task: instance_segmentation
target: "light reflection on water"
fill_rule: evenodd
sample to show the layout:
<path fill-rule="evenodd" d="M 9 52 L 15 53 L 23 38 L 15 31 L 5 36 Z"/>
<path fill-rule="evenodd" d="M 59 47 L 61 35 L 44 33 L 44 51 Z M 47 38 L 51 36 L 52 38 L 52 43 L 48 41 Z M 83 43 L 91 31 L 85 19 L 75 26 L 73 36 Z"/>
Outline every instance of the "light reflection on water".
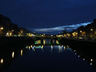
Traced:
<path fill-rule="evenodd" d="M 22 57 L 23 55 L 23 49 L 21 49 L 20 54 Z"/>
<path fill-rule="evenodd" d="M 40 54 L 39 52 L 41 51 L 46 53 L 54 53 L 55 52 L 55 53 L 64 53 L 64 51 L 71 52 L 72 53 L 72 51 L 77 58 L 81 59 L 82 61 L 88 61 L 90 66 L 91 65 L 92 66 L 93 65 L 93 59 L 88 59 L 88 60 L 86 58 L 82 58 L 77 52 L 76 50 L 73 50 L 72 48 L 71 49 L 69 45 L 50 45 L 50 46 L 41 45 L 41 46 L 39 45 L 39 46 L 36 45 L 36 46 L 34 45 L 33 47 L 31 44 L 30 46 L 26 46 L 26 49 L 28 49 L 28 50 L 33 50 L 35 52 Z M 31 47 L 32 46 L 32 47 Z"/>
<path fill-rule="evenodd" d="M 74 54 L 77 57 L 77 59 L 83 60 L 82 61 L 86 61 L 86 59 L 85 58 L 80 59 L 81 57 L 80 57 L 81 56 L 76 53 L 77 51 L 76 50 L 72 50 L 72 48 L 70 48 L 70 46 L 67 45 L 50 45 L 50 46 L 45 46 L 45 45 L 38 45 L 38 46 L 37 45 L 27 45 L 25 48 L 27 51 L 26 52 L 30 53 L 30 55 L 27 54 L 28 59 L 31 59 L 31 58 L 29 58 L 29 57 L 31 57 L 34 58 L 34 59 L 32 59 L 35 62 L 35 59 L 36 59 L 36 62 L 38 66 L 39 61 L 38 60 L 40 59 L 40 62 L 42 62 L 40 64 L 42 63 L 42 65 L 41 65 L 42 66 L 42 65 L 45 65 L 48 60 L 45 59 L 45 57 L 47 57 L 47 55 L 49 60 L 53 59 L 52 61 L 49 61 L 49 64 L 52 64 L 52 62 L 53 62 L 53 64 L 54 64 L 55 61 L 53 61 L 54 60 L 57 59 L 56 61 L 59 63 L 58 60 L 59 58 L 61 59 L 59 61 L 62 61 L 63 62 L 64 59 L 63 59 L 63 55 L 64 55 L 64 57 L 66 57 L 66 55 L 64 55 L 64 54 L 69 54 L 67 57 L 69 57 L 69 55 Z M 24 61 L 26 63 L 25 61 L 31 61 L 31 60 L 27 60 L 26 56 L 25 55 L 24 49 L 21 49 L 19 50 L 19 56 L 22 59 L 23 58 L 25 59 L 26 58 L 26 60 Z M 12 52 L 12 58 L 15 58 L 16 57 L 15 54 L 17 53 L 15 51 Z M 89 64 L 91 67 L 93 64 L 92 61 L 95 61 L 93 59 L 90 59 L 91 62 Z M 52 57 L 48 57 L 51 56 L 52 54 L 54 54 L 58 56 L 55 56 L 56 58 L 54 59 L 54 55 L 53 58 Z M 46 61 L 45 64 L 43 63 L 43 61 L 41 61 L 41 60 L 45 59 Z M 44 58 L 42 59 L 42 54 L 44 56 Z M 3 63 L 3 60 L 1 60 L 1 63 Z M 70 57 L 69 59 L 71 59 Z M 33 64 L 35 65 L 34 63 Z M 34 54 L 32 55 L 32 54 Z M 21 56 L 23 56 L 21 57 Z M 5 60 L 4 61 L 5 62 Z M 45 67 L 43 66 L 43 67 Z M 70 54 L 69 53 L 70 53 Z M 62 55 L 63 54 L 63 55 Z M 59 56 L 58 55 L 59 55 Z M 62 55 L 62 56 L 61 56 Z M 29 56 L 29 57 L 28 57 Z M 25 58 L 24 57 L 25 57 Z M 35 58 L 36 57 L 36 58 Z M 50 58 L 50 59 L 49 59 Z M 38 60 L 37 60 L 38 59 Z M 38 61 L 38 62 L 37 61 Z M 30 62 L 31 63 L 31 62 Z M 61 62 L 60 62 L 61 63 Z M 65 62 L 64 62 L 65 63 Z M 53 65 L 54 66 L 54 65 Z M 33 66 L 34 67 L 34 66 Z"/>
<path fill-rule="evenodd" d="M 28 45 L 24 48 L 30 51 L 26 51 L 28 52 L 31 51 L 38 55 L 41 54 L 39 55 L 45 54 L 45 56 L 51 54 L 55 53 L 58 54 L 59 53 L 60 54 L 65 52 L 69 52 L 74 53 L 74 55 L 78 57 L 80 59 L 81 58 L 80 55 L 79 56 L 76 52 L 76 50 L 72 50 L 72 47 L 71 49 L 69 45 L 52 45 L 48 46 L 42 45 Z M 24 54 L 24 49 L 20 49 L 22 50 L 19 50 L 19 56 L 23 56 Z M 91 59 L 90 60 L 89 66 L 90 64 L 92 67 L 93 63 L 91 63 L 95 60 Z M 11 57 L 12 55 L 12 58 L 15 58 L 15 53 L 13 50 Z M 5 62 L 4 58 L 3 60 L 2 58 L 0 62 L 1 63 Z M 82 58 L 82 61 L 86 61 L 86 59 L 84 58 Z M 44 53 L 43 54 L 43 52 L 44 52 Z"/>
<path fill-rule="evenodd" d="M 65 45 L 52 45 L 48 46 L 40 45 L 37 46 L 33 45 L 35 46 L 30 45 L 25 47 L 27 48 L 25 49 L 36 51 L 37 49 L 41 50 L 39 49 L 44 50 L 45 50 L 45 51 L 50 49 L 51 52 L 54 50 L 59 52 L 60 53 L 66 50 L 72 51 L 71 47 L 70 49 L 68 45 L 64 46 Z"/>

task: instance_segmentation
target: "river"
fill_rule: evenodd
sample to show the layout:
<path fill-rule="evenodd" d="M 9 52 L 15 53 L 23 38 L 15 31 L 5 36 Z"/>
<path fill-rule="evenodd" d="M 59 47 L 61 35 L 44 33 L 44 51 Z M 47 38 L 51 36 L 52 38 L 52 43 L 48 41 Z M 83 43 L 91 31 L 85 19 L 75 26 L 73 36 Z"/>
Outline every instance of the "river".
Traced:
<path fill-rule="evenodd" d="M 4 69 L 3 72 L 32 72 L 41 71 L 39 72 L 44 71 L 44 72 L 49 71 L 56 71 L 61 72 L 59 71 L 68 72 L 94 72 L 94 70 L 92 66 L 84 59 L 81 58 L 80 55 L 77 54 L 76 51 L 72 50 L 68 45 L 64 46 L 65 45 L 58 45 L 52 46 L 54 45 L 48 46 L 34 46 L 30 45 L 32 46 L 27 46 L 19 51 L 19 55 L 15 57 L 14 53 L 13 56 L 14 60 L 11 61 L 11 64 Z"/>

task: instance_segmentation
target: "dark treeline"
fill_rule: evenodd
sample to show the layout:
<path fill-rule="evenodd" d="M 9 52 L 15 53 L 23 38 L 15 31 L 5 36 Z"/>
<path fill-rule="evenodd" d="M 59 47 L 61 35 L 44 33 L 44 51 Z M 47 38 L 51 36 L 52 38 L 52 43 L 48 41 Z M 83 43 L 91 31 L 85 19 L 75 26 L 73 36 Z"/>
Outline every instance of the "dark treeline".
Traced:
<path fill-rule="evenodd" d="M 85 26 L 82 26 L 75 30 L 76 31 L 78 31 L 79 33 L 80 30 L 85 31 L 88 33 L 90 33 L 92 31 L 96 31 L 96 19 L 94 19 L 92 23 Z"/>
<path fill-rule="evenodd" d="M 87 39 L 92 40 L 96 40 L 96 19 L 94 19 L 93 22 L 85 26 L 81 26 L 78 28 L 70 32 L 65 31 L 64 30 L 62 34 L 64 35 L 65 33 L 65 37 L 70 38 L 80 39 L 84 39 L 89 40 Z"/>
<path fill-rule="evenodd" d="M 17 24 L 15 24 L 8 18 L 7 17 L 0 14 L 0 35 L 6 35 L 7 32 L 12 32 L 12 33 L 17 35 L 17 34 L 21 33 L 20 32 L 24 34 L 24 33 L 31 32 L 26 29 L 22 27 L 18 27 Z"/>

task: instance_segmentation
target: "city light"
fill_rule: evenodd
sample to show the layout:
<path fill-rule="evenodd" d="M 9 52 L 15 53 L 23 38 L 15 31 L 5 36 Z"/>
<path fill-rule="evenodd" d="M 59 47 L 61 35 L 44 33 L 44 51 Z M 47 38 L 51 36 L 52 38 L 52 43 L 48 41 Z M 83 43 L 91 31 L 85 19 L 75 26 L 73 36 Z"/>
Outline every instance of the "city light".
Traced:
<path fill-rule="evenodd" d="M 78 33 L 77 32 L 73 32 L 72 35 L 73 37 L 77 37 L 78 35 Z"/>
<path fill-rule="evenodd" d="M 31 49 L 33 47 L 31 44 Z"/>
<path fill-rule="evenodd" d="M 95 29 L 90 29 L 90 31 L 93 31 Z"/>
<path fill-rule="evenodd" d="M 71 34 L 69 33 L 67 33 L 67 37 L 71 37 Z"/>
<path fill-rule="evenodd" d="M 5 29 L 4 28 L 4 27 L 0 27 L 0 31 Z"/>
<path fill-rule="evenodd" d="M 82 33 L 82 30 L 80 30 L 80 33 Z"/>
<path fill-rule="evenodd" d="M 64 33 L 64 37 L 67 37 L 66 33 L 65 35 Z"/>
<path fill-rule="evenodd" d="M 63 37 L 63 35 L 56 35 L 56 37 Z"/>
<path fill-rule="evenodd" d="M 12 32 L 10 31 L 6 33 L 6 36 L 10 36 L 8 37 L 12 36 Z"/>
<path fill-rule="evenodd" d="M 29 45 L 28 47 L 29 51 L 31 47 Z"/>
<path fill-rule="evenodd" d="M 34 37 L 35 35 L 31 33 L 27 33 L 25 34 L 29 37 Z"/>
<path fill-rule="evenodd" d="M 94 59 L 89 60 L 92 62 L 93 60 Z"/>

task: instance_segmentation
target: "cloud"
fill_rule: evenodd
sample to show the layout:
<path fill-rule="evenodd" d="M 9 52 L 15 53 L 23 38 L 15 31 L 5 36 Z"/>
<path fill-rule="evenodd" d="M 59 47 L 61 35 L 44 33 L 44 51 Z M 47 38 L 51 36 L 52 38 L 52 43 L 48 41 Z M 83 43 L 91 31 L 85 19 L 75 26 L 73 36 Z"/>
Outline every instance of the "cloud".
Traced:
<path fill-rule="evenodd" d="M 85 26 L 91 23 L 92 22 L 86 22 L 88 23 L 83 23 L 70 25 L 61 26 L 50 28 L 43 28 L 33 29 L 34 32 L 55 32 L 58 31 L 56 32 L 64 30 L 69 31 L 70 31 L 77 28 L 81 26 Z"/>

